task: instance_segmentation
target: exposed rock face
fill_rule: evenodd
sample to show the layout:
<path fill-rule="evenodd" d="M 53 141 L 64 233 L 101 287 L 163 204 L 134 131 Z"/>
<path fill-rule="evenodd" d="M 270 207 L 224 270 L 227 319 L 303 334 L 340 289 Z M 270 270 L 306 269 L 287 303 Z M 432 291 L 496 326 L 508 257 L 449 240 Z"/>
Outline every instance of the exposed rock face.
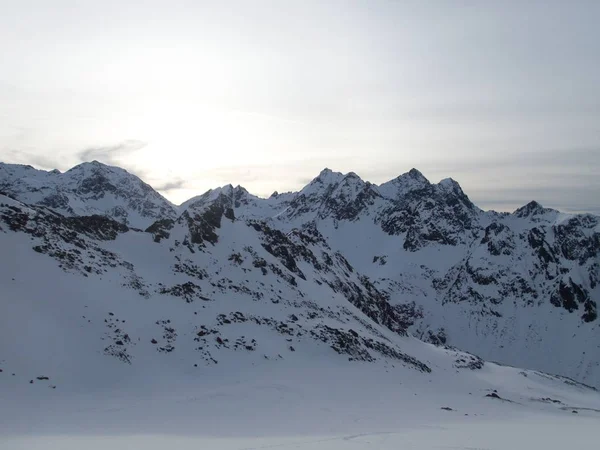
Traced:
<path fill-rule="evenodd" d="M 423 175 L 413 168 L 411 171 L 379 187 L 389 195 L 389 205 L 383 208 L 378 218 L 383 230 L 392 235 L 405 235 L 403 249 L 410 251 L 416 251 L 423 247 L 433 243 L 448 245 L 464 244 L 472 239 L 470 232 L 477 226 L 480 212 L 471 202 L 456 182 L 450 179 L 443 180 L 437 185 L 430 184 Z"/>

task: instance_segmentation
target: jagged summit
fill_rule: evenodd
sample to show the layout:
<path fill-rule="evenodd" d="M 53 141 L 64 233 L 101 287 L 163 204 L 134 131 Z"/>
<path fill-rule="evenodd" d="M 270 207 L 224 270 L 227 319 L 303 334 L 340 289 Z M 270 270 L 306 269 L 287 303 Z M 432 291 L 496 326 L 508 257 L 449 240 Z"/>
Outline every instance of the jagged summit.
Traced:
<path fill-rule="evenodd" d="M 304 220 L 327 217 L 357 220 L 362 216 L 376 218 L 388 232 L 396 233 L 407 229 L 405 225 L 400 226 L 398 221 L 406 222 L 408 216 L 385 218 L 394 211 L 404 210 L 404 214 L 413 214 L 414 210 L 427 209 L 416 219 L 432 223 L 443 218 L 443 223 L 453 223 L 453 233 L 469 227 L 478 218 L 472 214 L 477 210 L 457 182 L 449 177 L 434 185 L 416 168 L 378 186 L 363 180 L 355 172 L 343 173 L 324 168 L 315 178 L 299 191 L 273 195 L 265 199 L 252 195 L 243 186 L 224 185 L 194 197 L 176 207 L 136 176 L 123 169 L 95 161 L 81 163 L 63 173 L 41 171 L 29 166 L 0 164 L 0 189 L 6 194 L 29 203 L 36 203 L 51 207 L 62 214 L 98 214 L 107 215 L 135 227 L 146 228 L 155 221 L 165 217 L 173 219 L 192 205 L 202 208 L 224 195 L 232 198 L 232 205 L 242 217 L 272 217 L 281 220 L 296 217 Z M 517 216 L 536 216 L 552 211 L 533 203 L 512 213 Z M 443 242 L 455 242 L 444 237 Z M 387 205 L 390 200 L 395 206 Z"/>
<path fill-rule="evenodd" d="M 414 168 L 409 171 L 389 181 L 378 186 L 378 190 L 384 197 L 397 199 L 411 191 L 427 188 L 430 184 L 429 180 L 419 171 Z"/>
<path fill-rule="evenodd" d="M 396 179 L 397 180 L 411 179 L 418 183 L 425 184 L 429 184 L 429 180 L 417 169 L 416 168 L 412 168 L 407 172 L 398 176 Z"/>
<path fill-rule="evenodd" d="M 437 184 L 438 188 L 445 192 L 453 198 L 449 202 L 460 202 L 465 208 L 470 209 L 478 209 L 471 201 L 468 196 L 464 192 L 458 182 L 451 178 L 447 178 L 442 180 Z"/>
<path fill-rule="evenodd" d="M 300 194 L 309 195 L 319 190 L 323 189 L 340 182 L 345 176 L 345 175 L 339 172 L 334 172 L 327 168 L 326 168 L 321 171 L 317 177 L 316 177 L 303 188 L 299 192 Z"/>
<path fill-rule="evenodd" d="M 338 185 L 343 182 L 347 183 L 356 183 L 363 186 L 366 182 L 361 179 L 361 177 L 354 172 L 349 172 L 345 174 L 341 172 L 335 172 L 330 169 L 325 168 L 308 184 L 298 192 L 306 194 L 314 192 L 315 190 L 326 189 L 329 187 Z"/>
<path fill-rule="evenodd" d="M 462 189 L 457 181 L 452 178 L 446 178 L 441 180 L 438 184 L 442 187 L 447 189 L 451 189 L 453 190 L 459 188 L 462 192 Z"/>
<path fill-rule="evenodd" d="M 413 167 L 410 171 L 403 175 L 400 176 L 408 176 L 412 178 L 421 182 L 428 183 L 428 181 L 426 177 L 417 169 Z"/>
<path fill-rule="evenodd" d="M 239 185 L 234 187 L 231 183 L 217 188 L 210 189 L 202 194 L 188 200 L 181 204 L 178 208 L 181 212 L 191 207 L 202 207 L 214 201 L 223 196 L 238 202 L 249 197 L 254 197 L 243 187 Z"/>
<path fill-rule="evenodd" d="M 220 195 L 234 195 L 239 202 L 267 200 L 279 203 L 297 200 L 302 196 L 322 199 L 332 196 L 352 200 L 364 190 L 369 197 L 382 197 L 395 200 L 401 199 L 411 192 L 422 192 L 426 197 L 435 185 L 442 192 L 453 195 L 464 200 L 465 206 L 474 207 L 457 181 L 451 178 L 441 180 L 437 185 L 431 183 L 416 167 L 387 182 L 377 185 L 364 180 L 356 172 L 341 173 L 326 167 L 312 180 L 298 192 L 287 192 L 283 194 L 276 191 L 268 198 L 262 199 L 250 193 L 243 187 L 230 184 L 209 190 L 186 201 L 176 207 L 136 176 L 124 169 L 95 160 L 81 163 L 64 172 L 39 170 L 29 165 L 24 165 L 0 163 L 0 186 L 7 193 L 16 198 L 22 197 L 26 191 L 31 195 L 22 198 L 28 202 L 42 202 L 44 197 L 40 192 L 51 191 L 55 193 L 72 190 L 81 192 L 90 189 L 99 197 L 105 195 L 107 191 L 114 192 L 127 185 L 135 185 L 137 190 L 147 192 L 165 208 L 173 210 L 170 216 L 184 210 L 190 205 L 201 201 L 210 201 Z M 536 201 L 513 211 L 513 215 L 522 216 L 548 213 L 555 210 L 541 207 Z M 27 175 L 27 183 L 18 182 L 27 173 L 33 175 Z M 73 214 L 69 208 L 64 208 L 60 213 Z M 67 183 L 69 187 L 56 186 Z M 29 183 L 29 187 L 17 185 Z M 39 191 L 35 196 L 31 193 L 35 191 Z"/>
<path fill-rule="evenodd" d="M 550 213 L 555 213 L 559 212 L 550 208 L 544 208 L 541 204 L 534 200 L 521 207 L 517 209 L 513 212 L 513 215 L 524 218 L 527 217 L 542 215 Z"/>

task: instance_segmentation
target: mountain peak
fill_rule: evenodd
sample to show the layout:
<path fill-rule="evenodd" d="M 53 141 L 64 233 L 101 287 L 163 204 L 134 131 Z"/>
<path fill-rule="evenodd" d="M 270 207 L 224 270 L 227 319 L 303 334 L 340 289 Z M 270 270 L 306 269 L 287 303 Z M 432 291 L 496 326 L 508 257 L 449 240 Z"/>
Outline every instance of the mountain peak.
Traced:
<path fill-rule="evenodd" d="M 429 181 L 419 170 L 412 168 L 411 170 L 389 181 L 378 186 L 378 188 L 382 195 L 389 198 L 397 198 L 411 191 L 423 188 L 430 185 Z"/>
<path fill-rule="evenodd" d="M 461 203 L 469 209 L 477 209 L 477 207 L 472 203 L 468 197 L 464 192 L 458 182 L 451 178 L 445 178 L 438 183 L 437 186 L 440 190 L 453 199 L 453 201 L 457 201 Z"/>
<path fill-rule="evenodd" d="M 72 168 L 69 170 L 78 169 L 76 168 L 95 167 L 109 167 L 109 166 L 96 160 L 91 160 L 93 161 L 85 161 L 80 163 L 76 165 Z"/>
<path fill-rule="evenodd" d="M 339 172 L 335 172 L 328 168 L 324 168 L 319 174 L 313 181 L 315 181 L 325 183 L 336 181 L 344 177 L 344 175 L 343 174 Z"/>
<path fill-rule="evenodd" d="M 452 178 L 446 178 L 441 180 L 438 184 L 441 187 L 450 190 L 460 190 L 462 193 L 462 189 L 459 184 L 459 183 Z"/>
<path fill-rule="evenodd" d="M 412 168 L 406 175 L 407 175 L 416 180 L 425 181 L 423 182 L 428 182 L 427 178 L 418 170 L 416 168 Z"/>
<path fill-rule="evenodd" d="M 555 212 L 555 210 L 548 208 L 544 208 L 541 204 L 534 200 L 530 201 L 530 202 L 514 211 L 513 215 L 524 218 L 536 215 L 541 215 L 546 213 Z"/>
<path fill-rule="evenodd" d="M 83 216 L 98 215 L 107 216 L 133 227 L 143 229 L 159 218 L 173 218 L 176 212 L 171 203 L 136 176 L 119 167 L 109 166 L 95 160 L 90 162 L 83 162 L 62 173 L 58 170 L 46 171 L 25 168 L 27 166 L 7 165 L 7 173 L 0 176 L 0 184 L 4 184 L 11 195 L 25 203 L 42 205 L 67 216 Z"/>
<path fill-rule="evenodd" d="M 110 172 L 115 173 L 130 174 L 126 170 L 116 166 L 110 166 L 96 160 L 87 162 L 83 162 L 74 166 L 65 172 L 65 174 L 73 174 L 80 173 L 86 176 L 89 174 L 108 173 Z"/>
<path fill-rule="evenodd" d="M 396 181 L 405 184 L 411 184 L 426 185 L 430 184 L 429 180 L 418 170 L 413 167 L 411 170 L 399 176 L 391 181 Z"/>
<path fill-rule="evenodd" d="M 236 204 L 242 201 L 248 201 L 248 198 L 253 197 L 245 188 L 240 185 L 234 187 L 232 184 L 228 184 L 214 189 L 210 189 L 202 194 L 191 198 L 179 206 L 180 211 L 190 208 L 204 208 L 217 201 L 222 201 L 223 197 L 227 198 L 229 202 L 234 200 Z"/>
<path fill-rule="evenodd" d="M 345 177 L 342 173 L 338 172 L 334 172 L 327 168 L 326 168 L 321 171 L 317 177 L 313 179 L 310 183 L 303 188 L 300 192 L 306 195 L 309 195 L 318 191 L 325 187 L 333 185 L 338 183 Z"/>

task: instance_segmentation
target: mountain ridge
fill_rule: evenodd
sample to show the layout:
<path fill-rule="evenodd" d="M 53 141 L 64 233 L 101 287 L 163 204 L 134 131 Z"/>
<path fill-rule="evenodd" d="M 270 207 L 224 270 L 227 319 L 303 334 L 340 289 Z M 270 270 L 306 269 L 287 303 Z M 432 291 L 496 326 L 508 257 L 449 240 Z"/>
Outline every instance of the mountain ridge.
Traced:
<path fill-rule="evenodd" d="M 3 196 L 0 223 L 5 244 L 28 236 L 36 242 L 19 249 L 25 259 L 30 250 L 56 261 L 62 270 L 88 278 L 116 277 L 125 289 L 133 289 L 143 297 L 173 297 L 192 302 L 208 302 L 207 289 L 237 293 L 255 300 L 267 298 L 293 304 L 307 295 L 320 299 L 330 296 L 347 302 L 375 323 L 398 334 L 410 333 L 427 342 L 460 348 L 486 359 L 560 374 L 600 387 L 600 355 L 597 304 L 600 298 L 600 220 L 597 216 L 564 214 L 531 202 L 512 213 L 484 212 L 473 204 L 457 182 L 449 178 L 432 185 L 416 168 L 378 186 L 364 181 L 353 172 L 344 174 L 325 169 L 300 191 L 259 199 L 242 187 L 229 185 L 208 191 L 176 207 L 134 175 L 92 161 L 63 173 L 33 172 L 23 166 L 0 165 L 0 190 L 15 200 Z M 329 325 L 312 330 L 317 337 L 346 343 L 339 350 L 351 348 L 352 358 L 373 359 L 377 353 L 385 358 L 404 352 L 387 348 L 366 328 L 355 337 L 349 330 Z M 67 182 L 44 185 L 45 177 L 67 176 Z M 119 355 L 119 344 L 107 351 Z M 276 287 L 280 282 L 289 287 L 287 292 Z M 359 316 L 342 313 L 352 322 Z M 66 201 L 46 201 L 58 195 Z M 316 302 L 318 314 L 328 317 Z M 256 271 L 258 279 L 244 277 Z M 173 271 L 179 281 L 168 279 Z M 147 261 L 137 255 L 148 254 Z"/>
<path fill-rule="evenodd" d="M 376 188 L 380 191 L 386 186 L 396 183 L 411 183 L 404 180 L 412 180 L 417 185 L 422 184 L 429 185 L 433 185 L 418 169 L 414 168 L 388 181 L 377 184 L 364 180 L 360 176 L 354 172 L 343 173 L 334 171 L 328 168 L 324 168 L 317 177 L 316 177 L 303 188 L 296 191 L 284 191 L 286 192 L 274 191 L 269 197 L 263 197 L 250 193 L 242 186 L 238 184 L 235 188 L 244 190 L 254 197 L 261 200 L 267 200 L 272 197 L 296 194 L 300 192 L 324 174 L 331 174 L 335 177 L 342 179 L 349 175 L 352 178 L 356 178 Z M 138 179 L 143 182 L 140 177 L 118 166 L 106 164 L 96 160 L 80 163 L 63 172 L 57 169 L 46 170 L 36 168 L 32 165 L 24 164 L 0 162 L 0 169 L 6 170 L 12 168 L 20 168 L 26 170 L 31 170 L 41 174 L 61 175 L 88 167 L 101 167 L 105 169 L 117 169 L 130 175 Z M 168 203 L 175 208 L 182 208 L 191 201 L 197 198 L 201 197 L 209 192 L 230 187 L 235 187 L 231 184 L 215 187 L 201 194 L 196 195 L 182 202 L 178 205 L 169 200 L 157 191 L 154 191 L 158 194 Z M 462 190 L 462 188 L 457 181 L 450 177 L 441 180 L 436 184 L 443 186 L 456 186 Z M 535 199 L 518 208 L 511 213 L 513 214 L 531 204 L 539 205 L 541 208 L 550 210 L 559 211 L 551 208 L 545 208 L 539 204 Z M 583 212 L 574 214 L 595 214 Z M 6 173 L 2 173 L 4 178 L 8 178 Z M 492 212 L 497 212 L 491 209 L 485 211 Z"/>

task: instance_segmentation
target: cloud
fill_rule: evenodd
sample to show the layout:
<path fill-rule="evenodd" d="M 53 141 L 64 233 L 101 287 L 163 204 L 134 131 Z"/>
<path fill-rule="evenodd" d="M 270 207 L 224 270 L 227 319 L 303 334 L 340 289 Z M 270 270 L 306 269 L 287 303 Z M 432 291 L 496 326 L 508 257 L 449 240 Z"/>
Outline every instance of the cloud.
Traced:
<path fill-rule="evenodd" d="M 4 152 L 2 152 L 7 154 L 6 162 L 18 164 L 32 165 L 33 166 L 40 169 L 51 170 L 55 169 L 64 170 L 69 168 L 60 157 L 53 155 L 48 155 L 44 153 L 33 153 L 25 151 L 13 150 L 8 150 Z"/>
<path fill-rule="evenodd" d="M 451 171 L 496 170 L 504 170 L 511 171 L 515 169 L 527 171 L 529 173 L 558 167 L 562 169 L 573 168 L 586 172 L 586 168 L 594 167 L 600 168 L 600 148 L 571 148 L 539 151 L 507 152 L 484 152 L 459 159 L 448 158 L 437 161 L 425 162 L 424 167 L 438 171 L 442 170 Z M 595 170 L 600 174 L 600 169 Z"/>
<path fill-rule="evenodd" d="M 97 160 L 106 164 L 121 167 L 142 178 L 148 173 L 136 165 L 127 164 L 121 158 L 134 152 L 143 149 L 148 143 L 138 140 L 126 140 L 122 142 L 114 145 L 90 147 L 75 152 L 68 155 L 68 157 L 61 153 L 55 152 L 46 152 L 22 150 L 0 149 L 0 155 L 3 159 L 6 154 L 6 162 L 21 164 L 31 165 L 37 168 L 49 170 L 56 169 L 63 171 L 70 169 L 75 161 L 75 163 L 89 162 L 93 160 Z"/>
<path fill-rule="evenodd" d="M 419 159 L 419 155 L 403 154 L 391 155 L 385 164 L 369 164 L 367 160 L 353 162 L 356 172 L 364 179 L 378 184 L 390 180 L 414 167 L 423 172 L 430 181 L 435 183 L 444 178 L 451 177 L 458 181 L 474 203 L 483 208 L 511 211 L 535 199 L 545 206 L 571 212 L 591 212 L 598 215 L 600 208 L 600 147 L 574 147 L 572 148 L 557 148 L 552 150 L 502 151 L 487 149 L 477 152 L 445 152 L 434 158 Z"/>
<path fill-rule="evenodd" d="M 179 179 L 177 180 L 164 182 L 163 184 L 158 184 L 153 186 L 153 188 L 157 191 L 169 192 L 178 190 L 183 189 L 187 186 L 187 182 L 184 180 Z"/>
<path fill-rule="evenodd" d="M 481 188 L 467 193 L 475 204 L 485 209 L 489 208 L 500 210 L 511 211 L 527 203 L 533 199 L 545 206 L 568 212 L 590 212 L 597 215 L 600 211 L 600 205 L 598 201 L 600 190 L 600 183 L 594 185 L 584 183 L 578 186 L 565 184 L 551 185 L 547 183 L 540 186 L 528 186 L 524 185 L 513 187 L 508 186 L 495 188 Z"/>
<path fill-rule="evenodd" d="M 294 160 L 269 164 L 257 164 L 241 166 L 239 165 L 223 166 L 200 171 L 194 174 L 194 177 L 198 179 L 209 179 L 224 184 L 239 184 L 262 185 L 267 186 L 276 185 L 281 188 L 280 190 L 295 188 L 305 185 L 318 175 L 320 171 L 326 167 L 330 167 L 334 168 L 336 164 L 332 159 L 309 158 L 305 160 Z"/>
<path fill-rule="evenodd" d="M 423 172 L 425 176 L 433 181 L 444 178 L 451 177 L 460 182 L 461 178 L 465 180 L 482 173 L 504 174 L 508 175 L 521 174 L 527 174 L 527 178 L 537 177 L 543 174 L 554 173 L 558 170 L 562 173 L 577 174 L 581 176 L 592 173 L 596 176 L 600 176 L 600 148 L 570 148 L 553 150 L 513 152 L 494 149 L 485 149 L 478 152 L 465 152 L 459 153 L 449 152 L 441 153 L 435 156 L 421 159 L 418 154 L 391 154 L 385 164 L 372 165 L 366 160 L 354 161 L 355 170 L 363 179 L 378 183 L 386 182 L 408 171 L 413 167 Z"/>
<path fill-rule="evenodd" d="M 88 162 L 96 160 L 105 164 L 122 168 L 135 175 L 147 183 L 151 177 L 152 173 L 141 165 L 132 161 L 143 161 L 138 157 L 134 159 L 127 157 L 136 152 L 145 148 L 148 144 L 147 142 L 134 139 L 129 139 L 113 145 L 99 146 L 86 148 L 77 152 L 76 155 L 78 162 Z"/>
<path fill-rule="evenodd" d="M 130 139 L 114 145 L 107 146 L 89 147 L 80 151 L 76 155 L 81 162 L 87 162 L 95 160 L 111 165 L 119 165 L 121 162 L 121 157 L 126 154 L 140 150 L 147 146 L 147 142 Z"/>

